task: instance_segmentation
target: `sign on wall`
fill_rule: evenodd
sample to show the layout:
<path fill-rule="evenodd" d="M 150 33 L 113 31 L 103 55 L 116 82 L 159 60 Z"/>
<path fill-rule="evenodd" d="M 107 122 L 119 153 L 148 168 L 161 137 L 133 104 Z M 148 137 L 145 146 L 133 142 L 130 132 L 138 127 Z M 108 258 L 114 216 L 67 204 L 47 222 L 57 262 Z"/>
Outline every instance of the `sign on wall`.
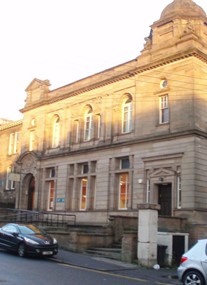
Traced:
<path fill-rule="evenodd" d="M 58 198 L 57 197 L 56 202 L 62 203 L 66 200 L 63 198 Z"/>
<path fill-rule="evenodd" d="M 20 182 L 20 178 L 21 178 L 19 173 L 9 173 L 8 178 L 9 180 L 13 181 Z"/>

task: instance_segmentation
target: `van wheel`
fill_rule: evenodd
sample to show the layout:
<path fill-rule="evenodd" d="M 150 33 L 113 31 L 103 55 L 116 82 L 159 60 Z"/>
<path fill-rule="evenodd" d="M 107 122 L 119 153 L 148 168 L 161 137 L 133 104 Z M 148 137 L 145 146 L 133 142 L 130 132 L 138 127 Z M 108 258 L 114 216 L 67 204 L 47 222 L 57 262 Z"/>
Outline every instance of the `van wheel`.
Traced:
<path fill-rule="evenodd" d="M 26 249 L 24 244 L 22 243 L 20 243 L 18 249 L 18 254 L 20 257 L 24 257 L 26 253 Z"/>
<path fill-rule="evenodd" d="M 186 285 L 194 284 L 205 285 L 204 279 L 201 273 L 195 270 L 191 270 L 184 274 L 183 279 L 183 284 Z"/>

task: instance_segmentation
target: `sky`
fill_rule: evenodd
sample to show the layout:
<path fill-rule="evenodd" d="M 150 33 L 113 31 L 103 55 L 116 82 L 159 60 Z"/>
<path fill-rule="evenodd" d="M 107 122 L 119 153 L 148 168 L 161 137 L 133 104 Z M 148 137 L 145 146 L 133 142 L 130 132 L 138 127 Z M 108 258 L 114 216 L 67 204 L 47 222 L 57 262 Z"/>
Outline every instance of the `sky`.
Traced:
<path fill-rule="evenodd" d="M 96 73 L 134 59 L 140 54 L 145 42 L 144 38 L 150 34 L 150 26 L 159 19 L 162 11 L 172 0 L 89 0 L 0 0 L 0 30 L 1 34 L 0 55 L 0 90 L 1 94 L 0 113 L 0 118 L 15 120 L 20 120 L 24 116 L 18 111 L 24 107 L 26 96 L 25 90 L 34 78 L 51 81 L 50 91 Z M 199 5 L 207 12 L 207 0 L 193 0 Z"/>

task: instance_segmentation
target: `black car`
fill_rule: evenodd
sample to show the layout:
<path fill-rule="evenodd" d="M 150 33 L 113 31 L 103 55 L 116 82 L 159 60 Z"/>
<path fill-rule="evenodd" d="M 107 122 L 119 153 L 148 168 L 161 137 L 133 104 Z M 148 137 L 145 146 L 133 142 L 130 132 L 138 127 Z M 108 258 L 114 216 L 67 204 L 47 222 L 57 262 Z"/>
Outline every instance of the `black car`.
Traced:
<path fill-rule="evenodd" d="M 58 245 L 57 240 L 46 233 L 34 225 L 30 224 L 23 224 L 9 223 L 0 228 L 0 247 L 7 250 L 16 252 L 21 258 L 26 255 L 47 256 L 52 256 L 58 253 Z"/>

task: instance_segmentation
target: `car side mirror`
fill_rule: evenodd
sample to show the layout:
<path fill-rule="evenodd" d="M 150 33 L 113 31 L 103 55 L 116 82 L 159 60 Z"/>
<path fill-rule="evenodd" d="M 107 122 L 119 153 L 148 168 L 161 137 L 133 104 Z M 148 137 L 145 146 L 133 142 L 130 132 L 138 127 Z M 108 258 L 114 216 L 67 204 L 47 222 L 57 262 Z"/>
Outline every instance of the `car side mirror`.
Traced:
<path fill-rule="evenodd" d="M 12 234 L 15 238 L 16 236 L 17 238 L 18 234 L 17 232 L 13 232 Z"/>

